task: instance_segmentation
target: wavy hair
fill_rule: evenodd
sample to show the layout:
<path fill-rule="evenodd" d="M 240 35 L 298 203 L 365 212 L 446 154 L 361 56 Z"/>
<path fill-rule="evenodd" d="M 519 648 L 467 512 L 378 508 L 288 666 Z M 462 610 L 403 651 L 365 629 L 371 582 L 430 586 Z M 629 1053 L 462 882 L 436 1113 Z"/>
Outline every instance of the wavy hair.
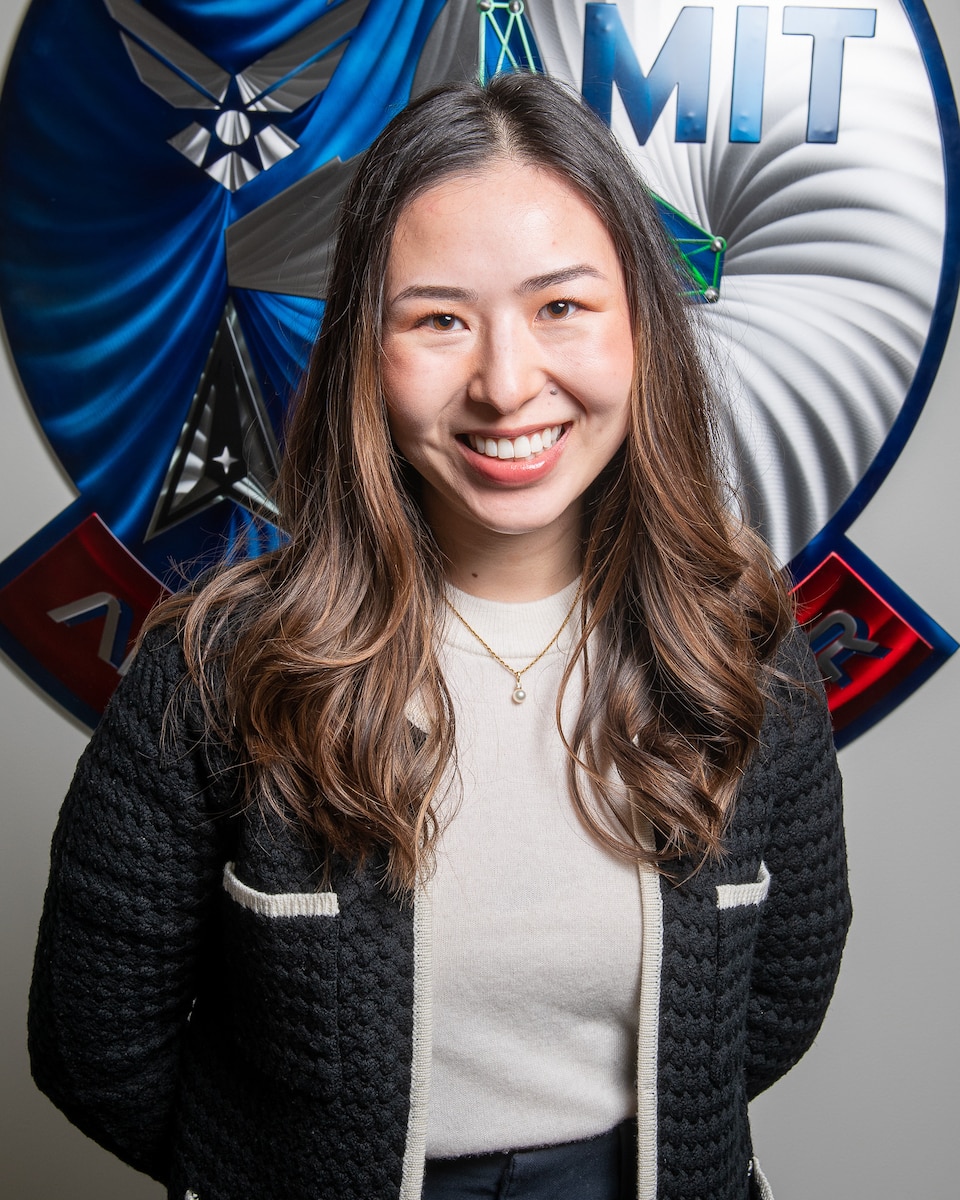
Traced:
<path fill-rule="evenodd" d="M 622 856 L 660 867 L 684 855 L 697 862 L 719 852 L 741 775 L 756 745 L 776 646 L 791 622 L 784 585 L 764 545 L 731 514 L 730 495 L 721 477 L 712 393 L 681 290 L 678 266 L 651 198 L 609 130 L 565 87 L 541 75 L 506 74 L 488 83 L 447 85 L 421 96 L 395 117 L 366 153 L 344 200 L 322 327 L 289 421 L 276 494 L 286 545 L 262 558 L 228 566 L 195 593 L 173 597 L 151 619 L 151 625 L 174 617 L 180 626 L 188 667 L 212 729 L 235 749 L 243 764 L 247 797 L 298 821 L 325 852 L 362 863 L 377 854 L 392 887 L 409 891 L 429 866 L 439 830 L 438 804 L 455 750 L 454 716 L 436 654 L 435 631 L 443 625 L 443 561 L 417 501 L 416 477 L 392 444 L 380 375 L 383 287 L 394 230 L 406 204 L 447 177 L 475 172 L 504 156 L 553 172 L 593 207 L 616 245 L 629 301 L 637 361 L 628 433 L 620 451 L 587 492 L 583 536 L 583 597 L 578 648 L 560 690 L 567 688 L 576 658 L 584 663 L 584 692 L 577 723 L 566 742 L 572 798 L 581 819 L 597 839 Z M 425 734 L 412 725 L 406 713 L 413 698 L 429 716 Z M 608 781 L 618 775 L 626 786 L 628 808 L 619 807 Z M 638 832 L 653 826 L 656 845 Z"/>

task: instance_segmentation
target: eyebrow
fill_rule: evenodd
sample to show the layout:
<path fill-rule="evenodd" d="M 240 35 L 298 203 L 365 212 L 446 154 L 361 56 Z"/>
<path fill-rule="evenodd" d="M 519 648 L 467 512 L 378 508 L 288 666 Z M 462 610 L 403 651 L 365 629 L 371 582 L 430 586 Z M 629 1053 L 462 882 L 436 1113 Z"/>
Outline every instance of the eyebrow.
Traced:
<path fill-rule="evenodd" d="M 521 294 L 528 294 L 552 288 L 575 280 L 584 277 L 590 277 L 602 280 L 606 278 L 601 271 L 589 264 L 581 263 L 529 278 L 523 281 L 516 290 Z"/>
<path fill-rule="evenodd" d="M 410 285 L 402 290 L 390 301 L 391 306 L 413 299 L 423 299 L 441 302 L 446 301 L 463 303 L 470 302 L 475 302 L 480 298 L 474 290 L 438 285 Z"/>
<path fill-rule="evenodd" d="M 392 306 L 411 300 L 428 300 L 436 302 L 469 303 L 478 301 L 479 296 L 475 290 L 448 286 L 428 284 L 413 284 L 402 290 L 388 302 Z M 516 289 L 518 294 L 527 295 L 565 284 L 584 277 L 606 279 L 603 273 L 589 264 L 581 263 L 562 268 L 523 280 Z"/>

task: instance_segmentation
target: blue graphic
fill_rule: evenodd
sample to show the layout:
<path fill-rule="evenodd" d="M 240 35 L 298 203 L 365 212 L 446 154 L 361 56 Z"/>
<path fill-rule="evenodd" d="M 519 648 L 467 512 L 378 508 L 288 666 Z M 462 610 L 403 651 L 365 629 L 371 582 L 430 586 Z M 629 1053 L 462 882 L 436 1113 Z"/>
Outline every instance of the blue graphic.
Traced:
<path fill-rule="evenodd" d="M 762 132 L 762 110 L 765 80 L 765 64 L 767 44 L 768 10 L 767 6 L 738 6 L 737 15 L 729 138 L 733 143 L 759 143 Z"/>
<path fill-rule="evenodd" d="M 676 142 L 700 143 L 706 140 L 714 9 L 707 7 L 683 7 L 647 76 L 642 70 L 616 4 L 588 3 L 585 18 L 582 91 L 584 98 L 606 123 L 610 125 L 613 87 L 617 86 L 638 141 L 642 145 L 647 141 L 670 95 L 677 88 Z"/>
<path fill-rule="evenodd" d="M 477 0 L 477 8 L 480 16 L 478 68 L 478 77 L 486 82 L 497 73 L 520 69 L 542 72 L 543 68 L 532 32 L 525 17 L 525 5 L 523 0 Z"/>
<path fill-rule="evenodd" d="M 786 6 L 783 15 L 783 33 L 787 35 L 807 35 L 813 37 L 813 43 L 807 135 L 808 142 L 835 143 L 838 137 L 844 42 L 847 37 L 873 38 L 876 25 L 876 10 L 868 9 Z"/>
<path fill-rule="evenodd" d="M 326 5 L 313 0 L 251 0 L 226 8 L 199 0 L 155 0 L 148 9 L 132 0 L 34 0 L 11 58 L 0 102 L 0 156 L 6 176 L 0 199 L 0 302 L 10 346 L 30 402 L 62 465 L 82 493 L 77 503 L 6 563 L 5 575 L 52 544 L 86 512 L 96 511 L 133 554 L 158 577 L 169 577 L 171 562 L 200 565 L 228 549 L 255 554 L 277 535 L 258 519 L 274 453 L 273 435 L 323 313 L 318 290 L 309 296 L 230 286 L 226 244 L 231 227 L 325 166 L 328 191 L 338 188 L 329 171 L 362 151 L 409 96 L 417 61 L 444 0 L 344 0 Z M 232 416 L 245 436 L 256 430 L 255 463 L 238 465 L 241 447 L 212 445 L 198 468 L 195 445 L 183 447 L 181 438 L 223 322 L 235 331 L 230 353 L 246 384 L 248 412 Z M 177 489 L 170 471 L 178 454 L 200 472 L 209 503 L 160 513 L 157 500 Z M 215 460 L 226 448 L 218 494 Z M 219 494 L 232 496 L 238 504 L 216 504 Z M 217 371 L 233 370 L 221 355 Z"/>
<path fill-rule="evenodd" d="M 27 13 L 0 95 L 0 302 L 8 341 L 27 395 L 54 452 L 80 493 L 76 501 L 0 565 L 0 594 L 95 515 L 140 566 L 173 588 L 225 554 L 253 556 L 277 544 L 270 490 L 277 468 L 282 413 L 298 382 L 321 319 L 335 212 L 360 154 L 416 88 L 456 75 L 543 68 L 525 0 L 246 0 L 242 3 L 171 0 L 34 0 Z M 645 75 L 615 4 L 586 4 L 582 93 L 608 122 L 616 87 L 641 145 L 676 91 L 676 142 L 705 142 L 714 26 L 711 6 L 683 6 Z M 883 449 L 841 509 L 791 564 L 798 579 L 824 557 L 880 484 L 909 435 L 928 392 L 954 313 L 960 252 L 956 202 L 960 148 L 956 107 L 939 46 L 920 0 L 903 0 L 930 75 L 945 149 L 949 219 L 934 323 L 908 396 Z M 808 141 L 836 142 L 845 39 L 874 37 L 876 9 L 786 6 L 781 33 L 812 41 Z M 737 10 L 729 141 L 761 142 L 769 8 L 741 5 Z M 86 590 L 46 606 L 45 617 L 60 630 L 102 624 L 98 658 L 121 673 L 136 620 L 120 585 Z M 677 247 L 681 285 L 692 300 L 717 300 L 727 243 L 661 200 L 660 213 Z M 0 622 L 0 645 L 65 706 L 90 722 L 95 711 L 35 657 L 9 623 Z M 874 654 L 859 627 L 823 630 L 835 668 L 849 656 Z"/>

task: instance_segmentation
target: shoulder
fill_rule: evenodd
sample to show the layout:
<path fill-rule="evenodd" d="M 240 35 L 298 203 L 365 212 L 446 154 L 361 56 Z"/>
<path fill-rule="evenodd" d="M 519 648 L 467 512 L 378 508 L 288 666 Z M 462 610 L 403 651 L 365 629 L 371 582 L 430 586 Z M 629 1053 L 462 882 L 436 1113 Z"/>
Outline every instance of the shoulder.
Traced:
<path fill-rule="evenodd" d="M 821 676 L 805 633 L 795 624 L 782 641 L 768 676 L 766 710 L 757 748 L 747 772 L 741 794 L 743 799 L 753 794 L 782 809 L 790 796 L 802 804 L 822 802 L 836 803 L 841 792 L 831 720 Z"/>
<path fill-rule="evenodd" d="M 115 703 L 124 706 L 138 703 L 153 706 L 161 698 L 199 705 L 201 690 L 213 698 L 222 691 L 222 671 L 234 652 L 238 641 L 248 633 L 251 620 L 263 605 L 264 581 L 260 560 L 246 560 L 241 563 L 216 566 L 205 571 L 179 591 L 163 600 L 150 614 L 129 674 L 115 694 Z"/>
<path fill-rule="evenodd" d="M 153 626 L 144 636 L 128 670 L 118 686 L 108 706 L 101 724 L 133 720 L 147 726 L 160 725 L 174 697 L 189 690 L 189 675 L 185 661 L 180 631 L 174 623 Z"/>
<path fill-rule="evenodd" d="M 162 681 L 180 680 L 187 674 L 180 626 L 175 622 L 169 621 L 151 627 L 143 637 L 132 662 L 128 676 L 141 682 L 149 678 L 158 684 Z"/>
<path fill-rule="evenodd" d="M 805 633 L 795 621 L 779 644 L 774 666 L 787 682 L 801 683 L 805 685 L 814 685 L 818 694 L 823 694 L 822 679 Z"/>
<path fill-rule="evenodd" d="M 814 728 L 829 727 L 830 719 L 822 677 L 804 631 L 795 622 L 780 643 L 768 673 L 766 715 L 761 735 L 761 743 L 773 737 L 787 737 L 798 731 L 798 727 Z"/>
<path fill-rule="evenodd" d="M 194 770 L 214 778 L 230 771 L 235 759 L 209 722 L 197 685 L 187 664 L 181 629 L 177 622 L 153 625 L 143 637 L 128 671 L 116 689 L 95 731 L 88 751 L 102 759 L 136 761 L 162 773 L 183 769 L 188 761 L 193 761 Z"/>

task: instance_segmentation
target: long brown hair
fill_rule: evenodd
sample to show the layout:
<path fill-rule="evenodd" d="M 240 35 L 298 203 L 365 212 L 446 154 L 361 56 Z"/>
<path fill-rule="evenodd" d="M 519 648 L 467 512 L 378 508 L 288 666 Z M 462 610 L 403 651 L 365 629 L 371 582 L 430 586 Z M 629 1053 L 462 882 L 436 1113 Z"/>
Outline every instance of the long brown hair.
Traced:
<path fill-rule="evenodd" d="M 510 156 L 556 173 L 593 206 L 612 238 L 621 261 L 634 329 L 636 367 L 630 426 L 623 448 L 588 491 L 583 544 L 583 605 L 578 653 L 586 667 L 580 716 L 568 743 L 572 800 L 594 835 L 621 855 L 662 865 L 684 853 L 699 860 L 719 850 L 740 777 L 757 741 L 772 658 L 790 620 L 783 584 L 763 544 L 731 515 L 729 494 L 718 474 L 712 395 L 680 288 L 677 266 L 653 203 L 608 129 L 564 87 L 542 76 L 510 73 L 486 85 L 458 84 L 433 90 L 397 115 L 365 155 L 341 210 L 337 249 L 322 327 L 289 424 L 276 496 L 286 545 L 263 558 L 227 567 L 196 594 L 173 597 L 150 622 L 179 621 L 189 669 L 213 730 L 234 747 L 243 762 L 249 801 L 269 804 L 300 823 L 325 851 L 358 862 L 385 850 L 387 879 L 398 889 L 411 889 L 429 860 L 438 832 L 437 805 L 455 747 L 453 712 L 436 656 L 435 630 L 442 625 L 443 565 L 417 501 L 416 479 L 391 442 L 380 375 L 380 333 L 386 263 L 398 217 L 409 201 L 448 176 L 476 172 L 495 157 Z M 631 810 L 618 810 L 607 787 L 616 773 L 627 787 Z M 413 697 L 429 716 L 427 732 L 415 730 L 406 713 Z M 658 834 L 656 848 L 643 848 L 638 831 L 649 823 Z"/>

